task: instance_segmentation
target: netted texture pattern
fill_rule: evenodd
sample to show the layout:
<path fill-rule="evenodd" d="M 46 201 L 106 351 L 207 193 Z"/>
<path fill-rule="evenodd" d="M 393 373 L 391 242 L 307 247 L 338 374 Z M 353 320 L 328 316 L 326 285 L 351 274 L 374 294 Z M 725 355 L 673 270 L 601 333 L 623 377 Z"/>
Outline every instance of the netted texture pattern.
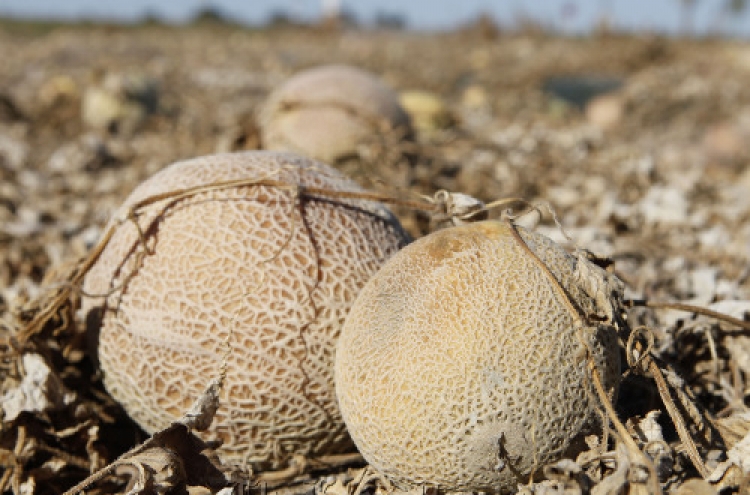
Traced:
<path fill-rule="evenodd" d="M 440 486 L 448 490 L 503 492 L 527 481 L 531 470 L 576 449 L 579 437 L 597 422 L 597 400 L 587 370 L 584 340 L 591 348 L 607 386 L 616 384 L 619 371 L 619 356 L 615 328 L 603 326 L 577 330 L 570 305 L 550 275 L 570 281 L 580 261 L 547 238 L 518 227 L 523 243 L 506 222 L 484 222 L 439 231 L 413 243 L 391 259 L 365 286 L 346 321 L 337 349 L 336 384 L 340 407 L 352 437 L 367 461 L 403 488 L 423 484 Z M 567 282 L 562 287 L 588 309 L 595 305 L 583 291 Z M 549 272 L 540 267 L 539 258 L 549 267 Z M 537 255 L 533 257 L 524 246 L 528 245 Z"/>
<path fill-rule="evenodd" d="M 270 94 L 260 114 L 264 146 L 269 149 L 277 149 L 298 152 L 328 162 L 356 153 L 357 147 L 378 134 L 399 129 L 407 135 L 411 128 L 409 118 L 399 102 L 398 95 L 375 75 L 357 68 L 343 65 L 327 65 L 306 70 L 295 75 Z"/>
<path fill-rule="evenodd" d="M 84 290 L 90 294 L 112 293 L 108 298 L 84 298 L 83 310 L 95 330 L 100 325 L 98 352 L 106 388 L 147 432 L 158 431 L 183 414 L 219 371 L 229 343 L 228 372 L 219 410 L 209 433 L 225 442 L 220 451 L 226 461 L 262 468 L 282 467 L 292 454 L 313 455 L 341 452 L 352 448 L 335 402 L 333 382 L 333 354 L 343 320 L 361 287 L 383 262 L 408 241 L 397 221 L 384 206 L 371 202 L 318 197 L 296 192 L 297 185 L 355 192 L 359 187 L 328 166 L 290 154 L 261 152 L 209 156 L 173 164 L 139 186 L 126 201 L 115 218 L 124 218 L 129 208 L 144 199 L 167 192 L 238 179 L 275 180 L 290 187 L 251 185 L 208 191 L 180 199 L 165 199 L 147 207 L 138 220 L 145 246 L 133 221 L 122 223 L 84 282 Z"/>

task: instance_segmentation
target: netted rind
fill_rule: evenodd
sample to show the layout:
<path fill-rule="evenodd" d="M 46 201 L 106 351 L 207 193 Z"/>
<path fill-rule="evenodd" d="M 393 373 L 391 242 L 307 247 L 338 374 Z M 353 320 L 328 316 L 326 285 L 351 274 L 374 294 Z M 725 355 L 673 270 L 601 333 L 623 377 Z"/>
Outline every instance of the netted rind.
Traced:
<path fill-rule="evenodd" d="M 408 241 L 397 221 L 384 206 L 372 202 L 321 197 L 300 193 L 297 186 L 353 191 L 359 187 L 330 167 L 289 153 L 249 152 L 211 156 L 175 163 L 137 187 L 114 217 L 123 219 L 134 204 L 160 194 L 237 179 L 276 181 L 281 185 L 234 186 L 175 199 L 167 198 L 145 208 L 138 221 L 146 246 L 140 240 L 134 222 L 124 221 L 84 280 L 86 294 L 111 294 L 107 299 L 84 298 L 83 310 L 95 330 L 101 324 L 97 351 L 107 389 L 145 430 L 154 433 L 181 416 L 210 381 L 218 376 L 228 342 L 228 373 L 210 435 L 223 440 L 223 459 L 238 464 L 248 462 L 258 469 L 282 467 L 292 454 L 317 455 L 347 451 L 352 447 L 335 403 L 332 372 L 335 343 L 344 318 L 360 289 L 381 264 Z"/>
<path fill-rule="evenodd" d="M 615 330 L 607 325 L 580 330 L 561 290 L 548 274 L 568 280 L 562 287 L 588 307 L 594 305 L 583 291 L 569 283 L 579 261 L 544 236 L 518 228 L 522 243 L 508 223 L 483 222 L 439 231 L 413 243 L 392 258 L 365 286 L 348 316 L 337 347 L 336 382 L 338 401 L 352 437 L 366 460 L 400 486 L 437 485 L 447 490 L 503 492 L 527 481 L 531 470 L 575 451 L 580 436 L 592 428 L 598 417 L 596 396 L 588 374 L 584 339 L 592 350 L 606 386 L 614 386 L 619 375 L 619 355 Z M 538 260 L 524 248 L 524 242 L 536 254 Z M 549 267 L 549 273 L 540 266 L 539 258 Z"/>

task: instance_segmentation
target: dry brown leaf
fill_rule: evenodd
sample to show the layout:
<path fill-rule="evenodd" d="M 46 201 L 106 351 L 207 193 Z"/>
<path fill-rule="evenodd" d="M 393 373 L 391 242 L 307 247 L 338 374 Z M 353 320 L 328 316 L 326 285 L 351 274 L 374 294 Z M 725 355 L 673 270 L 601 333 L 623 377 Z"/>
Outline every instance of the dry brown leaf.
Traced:
<path fill-rule="evenodd" d="M 39 413 L 56 410 L 71 402 L 76 397 L 68 392 L 57 375 L 50 367 L 41 355 L 34 353 L 26 353 L 21 357 L 23 378 L 17 387 L 7 390 L 0 401 L 5 421 L 14 421 L 21 412 Z"/>
<path fill-rule="evenodd" d="M 591 495 L 608 495 L 623 494 L 627 488 L 628 484 L 628 477 L 631 465 L 628 450 L 623 444 L 618 444 L 616 451 L 616 468 L 613 473 L 606 477 L 591 489 Z"/>
<path fill-rule="evenodd" d="M 675 495 L 716 495 L 717 491 L 706 481 L 699 478 L 694 478 L 686 481 L 672 493 Z"/>
<path fill-rule="evenodd" d="M 209 426 L 214 414 L 218 408 L 218 395 L 222 382 L 221 377 L 212 381 L 203 394 L 183 417 L 165 429 L 156 433 L 144 442 L 66 492 L 66 495 L 73 495 L 82 491 L 100 480 L 113 474 L 129 476 L 127 492 L 133 495 L 145 495 L 153 493 L 166 493 L 176 488 L 184 489 L 188 486 L 198 485 L 216 489 L 230 485 L 230 480 L 210 447 L 191 432 L 192 427 L 205 428 Z"/>

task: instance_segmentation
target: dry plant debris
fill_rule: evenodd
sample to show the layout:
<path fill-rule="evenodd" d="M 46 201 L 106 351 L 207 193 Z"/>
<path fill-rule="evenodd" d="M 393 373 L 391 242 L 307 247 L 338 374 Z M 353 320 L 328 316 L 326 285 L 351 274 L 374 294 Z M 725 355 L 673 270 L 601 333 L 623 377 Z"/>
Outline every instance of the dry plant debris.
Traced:
<path fill-rule="evenodd" d="M 468 212 L 503 196 L 553 203 L 558 219 L 575 243 L 613 260 L 628 299 L 706 306 L 737 318 L 732 322 L 680 310 L 634 303 L 627 311 L 634 341 L 621 343 L 628 364 L 612 409 L 624 425 L 599 438 L 589 437 L 583 453 L 542 468 L 545 479 L 519 488 L 526 493 L 743 493 L 747 491 L 748 381 L 748 302 L 750 298 L 750 145 L 750 62 L 744 43 L 635 36 L 556 37 L 532 31 L 482 37 L 476 29 L 433 35 L 386 31 L 247 30 L 229 26 L 141 27 L 56 26 L 33 29 L 0 24 L 0 110 L 0 394 L 16 419 L 3 419 L 0 431 L 0 491 L 11 493 L 62 493 L 143 441 L 144 435 L 105 391 L 87 348 L 80 313 L 80 284 L 89 266 L 85 258 L 111 215 L 138 184 L 172 162 L 219 152 L 255 149 L 260 146 L 258 114 L 271 92 L 294 74 L 317 65 L 356 65 L 388 82 L 395 90 L 418 89 L 440 97 L 453 118 L 447 127 L 417 133 L 412 143 L 393 136 L 359 147 L 356 156 L 335 165 L 367 184 L 395 199 L 414 199 L 441 189 L 459 192 L 482 201 L 453 201 Z M 549 78 L 592 75 L 620 78 L 623 85 L 611 98 L 619 112 L 604 125 L 543 89 Z M 368 467 L 364 472 L 332 467 L 300 477 L 277 493 L 387 493 L 390 483 Z M 143 105 L 142 109 L 83 117 L 86 96 L 111 87 L 110 80 L 149 82 L 115 103 Z M 438 197 L 437 205 L 393 206 L 404 226 L 416 237 L 429 231 L 431 214 L 449 203 Z M 87 494 L 123 492 L 128 481 L 109 475 L 87 488 Z M 206 480 L 190 479 L 168 490 L 203 493 L 232 490 L 206 487 Z M 549 218 L 533 229 L 576 252 Z M 654 457 L 654 476 L 644 473 L 634 448 Z M 680 434 L 670 419 L 675 410 L 685 421 Z M 434 224 L 456 223 L 446 208 Z M 664 445 L 658 439 L 653 421 L 661 426 Z M 657 387 L 654 365 L 665 379 Z M 662 398 L 665 382 L 673 405 Z M 640 481 L 659 479 L 658 488 Z"/>
<path fill-rule="evenodd" d="M 148 439 L 73 487 L 66 491 L 66 495 L 75 495 L 82 492 L 109 475 L 116 474 L 129 480 L 124 492 L 135 494 L 184 492 L 188 485 L 203 486 L 217 490 L 225 487 L 234 481 L 225 474 L 219 461 L 209 446 L 192 433 L 192 430 L 203 431 L 209 427 L 220 404 L 219 395 L 226 377 L 226 361 L 224 367 L 218 374 L 218 378 L 211 381 L 185 414 L 160 431 L 155 433 Z"/>

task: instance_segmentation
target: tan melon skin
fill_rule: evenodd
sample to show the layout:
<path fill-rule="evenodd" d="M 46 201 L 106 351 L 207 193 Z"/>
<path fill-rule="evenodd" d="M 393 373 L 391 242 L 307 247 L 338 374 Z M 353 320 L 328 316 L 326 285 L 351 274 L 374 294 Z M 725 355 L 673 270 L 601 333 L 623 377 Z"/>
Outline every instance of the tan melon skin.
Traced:
<path fill-rule="evenodd" d="M 436 485 L 448 491 L 508 492 L 527 481 L 534 465 L 538 473 L 545 464 L 577 452 L 580 437 L 597 424 L 596 400 L 569 307 L 550 277 L 565 281 L 562 286 L 586 315 L 597 310 L 596 303 L 571 281 L 577 260 L 546 237 L 517 227 L 518 239 L 509 223 L 489 221 L 437 231 L 413 243 L 394 256 L 365 286 L 349 314 L 337 347 L 335 375 L 338 400 L 348 429 L 364 458 L 401 488 Z M 585 331 L 606 386 L 615 386 L 619 376 L 619 353 L 615 329 L 606 325 Z M 547 273 L 521 243 L 521 238 L 550 269 Z"/>
<path fill-rule="evenodd" d="M 358 146 L 371 141 L 375 136 L 396 130 L 406 136 L 411 135 L 411 125 L 409 117 L 399 102 L 398 94 L 374 74 L 353 66 L 333 64 L 313 67 L 295 74 L 273 91 L 268 97 L 259 115 L 259 122 L 262 129 L 264 148 L 293 151 L 330 163 L 357 153 Z"/>
<path fill-rule="evenodd" d="M 182 415 L 220 370 L 227 342 L 231 345 L 226 381 L 221 394 L 221 406 L 206 438 L 225 441 L 219 452 L 225 462 L 262 469 L 283 467 L 294 454 L 309 456 L 339 453 L 354 450 L 336 406 L 333 379 L 333 350 L 345 316 L 361 287 L 408 239 L 391 213 L 381 204 L 357 200 L 309 199 L 294 205 L 293 190 L 253 185 L 202 193 L 179 201 L 166 200 L 148 207 L 139 220 L 153 254 L 144 254 L 133 222 L 122 224 L 84 281 L 83 289 L 90 294 L 103 294 L 122 286 L 106 299 L 84 297 L 83 310 L 94 332 L 99 331 L 98 354 L 107 390 L 148 433 L 160 430 Z M 356 191 L 361 188 L 330 167 L 290 153 L 248 152 L 204 157 L 172 164 L 143 183 L 130 195 L 115 217 L 120 218 L 138 201 L 164 192 L 236 179 L 266 179 L 334 190 Z"/>

